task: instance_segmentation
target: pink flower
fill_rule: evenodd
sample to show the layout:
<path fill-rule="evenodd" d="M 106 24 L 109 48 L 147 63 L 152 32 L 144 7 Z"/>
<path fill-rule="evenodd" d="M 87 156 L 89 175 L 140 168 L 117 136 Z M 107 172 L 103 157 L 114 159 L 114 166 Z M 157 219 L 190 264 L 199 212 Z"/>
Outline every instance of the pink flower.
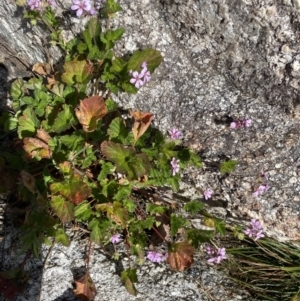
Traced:
<path fill-rule="evenodd" d="M 270 186 L 267 184 L 262 184 L 254 191 L 253 195 L 256 197 L 258 197 L 258 196 L 263 194 L 267 191 L 269 190 Z"/>
<path fill-rule="evenodd" d="M 249 226 L 245 231 L 244 233 L 250 237 L 250 238 L 254 238 L 254 241 L 256 241 L 260 238 L 264 237 L 263 230 L 261 225 L 259 221 L 260 220 L 252 219 L 251 218 L 251 222 Z"/>
<path fill-rule="evenodd" d="M 147 68 L 147 63 L 145 62 L 143 62 L 141 66 L 142 68 L 141 72 L 134 71 L 134 73 L 131 69 L 129 72 L 133 77 L 130 79 L 130 83 L 135 84 L 135 87 L 138 88 L 150 81 L 151 77 L 150 71 Z"/>
<path fill-rule="evenodd" d="M 226 253 L 226 249 L 225 248 L 221 248 L 215 249 L 215 248 L 211 246 L 207 246 L 206 249 L 207 253 L 212 257 L 207 261 L 210 263 L 214 263 L 219 264 L 222 260 L 227 259 Z"/>
<path fill-rule="evenodd" d="M 179 139 L 182 133 L 182 132 L 175 128 L 172 128 L 174 129 L 168 131 L 169 135 L 170 135 L 171 139 L 175 140 Z"/>
<path fill-rule="evenodd" d="M 56 3 L 55 0 L 47 0 L 50 6 L 52 7 L 56 7 Z"/>
<path fill-rule="evenodd" d="M 159 263 L 166 260 L 168 256 L 168 254 L 167 253 L 163 254 L 153 251 L 149 251 L 147 255 L 147 257 L 150 261 Z"/>
<path fill-rule="evenodd" d="M 244 119 L 240 119 L 234 122 L 231 122 L 230 126 L 232 129 L 247 128 L 251 126 L 252 124 L 252 120 L 250 119 L 242 120 Z"/>
<path fill-rule="evenodd" d="M 179 164 L 180 160 L 178 159 L 177 161 L 173 156 L 171 163 L 170 163 L 172 167 L 172 175 L 174 176 L 178 173 L 180 168 Z"/>
<path fill-rule="evenodd" d="M 120 242 L 121 240 L 121 234 L 115 234 L 111 236 L 109 240 L 110 240 L 111 243 L 115 244 Z"/>
<path fill-rule="evenodd" d="M 30 10 L 35 10 L 35 9 L 39 10 L 41 9 L 40 4 L 41 6 L 40 0 L 27 0 L 27 4 L 30 8 Z"/>
<path fill-rule="evenodd" d="M 130 83 L 135 84 L 135 87 L 138 88 L 144 85 L 144 81 L 142 80 L 143 76 L 143 74 L 141 74 L 136 71 L 135 71 L 131 73 L 132 77 L 130 80 Z"/>
<path fill-rule="evenodd" d="M 203 194 L 204 194 L 205 201 L 206 200 L 207 200 L 212 197 L 213 193 L 214 192 L 210 189 L 206 189 L 208 190 L 205 190 Z"/>
<path fill-rule="evenodd" d="M 89 13 L 92 8 L 90 1 L 91 0 L 73 0 L 73 5 L 71 6 L 71 10 L 76 10 L 76 13 L 77 17 L 81 17 L 84 12 L 85 12 Z"/>

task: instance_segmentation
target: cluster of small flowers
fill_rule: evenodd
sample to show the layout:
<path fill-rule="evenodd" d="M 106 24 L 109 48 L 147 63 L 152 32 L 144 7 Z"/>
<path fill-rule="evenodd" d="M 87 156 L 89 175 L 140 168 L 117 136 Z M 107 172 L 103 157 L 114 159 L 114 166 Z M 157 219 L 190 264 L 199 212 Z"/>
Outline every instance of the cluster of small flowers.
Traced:
<path fill-rule="evenodd" d="M 168 255 L 167 253 L 163 254 L 153 251 L 149 251 L 147 255 L 147 257 L 150 261 L 159 263 L 165 261 L 167 259 Z"/>
<path fill-rule="evenodd" d="M 178 140 L 182 134 L 183 133 L 179 130 L 175 128 L 172 128 L 174 129 L 168 131 L 169 134 L 171 139 L 174 140 Z"/>
<path fill-rule="evenodd" d="M 232 129 L 247 128 L 251 126 L 252 122 L 252 120 L 250 119 L 242 120 L 244 119 L 240 119 L 234 122 L 231 122 L 230 126 Z"/>
<path fill-rule="evenodd" d="M 266 182 L 262 184 L 254 191 L 253 195 L 256 197 L 258 197 L 258 196 L 263 194 L 267 191 L 268 191 L 270 187 L 267 182 L 268 182 L 268 177 L 266 173 L 265 173 L 262 169 L 260 174 L 262 178 L 263 177 L 265 181 Z"/>
<path fill-rule="evenodd" d="M 81 17 L 84 13 L 86 14 L 93 15 L 97 12 L 96 11 L 102 8 L 103 4 L 106 0 L 94 0 L 94 7 L 92 4 L 90 1 L 91 0 L 73 0 L 73 5 L 71 6 L 71 10 L 77 11 L 76 12 L 77 17 Z"/>
<path fill-rule="evenodd" d="M 147 68 L 147 63 L 145 62 L 143 62 L 141 66 L 142 68 L 141 72 L 135 71 L 130 70 L 129 72 L 132 77 L 130 80 L 130 83 L 134 84 L 136 88 L 139 88 L 150 81 L 151 77 L 150 71 Z"/>
<path fill-rule="evenodd" d="M 213 191 L 212 190 L 208 188 L 208 189 L 205 190 L 203 194 L 205 199 L 206 200 L 207 200 L 212 197 L 213 193 Z"/>
<path fill-rule="evenodd" d="M 176 157 L 173 157 L 171 163 L 170 163 L 172 167 L 172 175 L 174 176 L 179 172 L 180 166 L 179 164 L 180 160 L 175 158 Z"/>
<path fill-rule="evenodd" d="M 30 10 L 41 10 L 43 6 L 43 2 L 40 0 L 27 0 L 27 4 L 30 8 Z M 55 0 L 47 0 L 47 2 L 51 7 L 55 7 L 56 5 L 56 4 Z"/>
<path fill-rule="evenodd" d="M 121 234 L 114 234 L 110 237 L 109 241 L 114 244 L 119 243 L 121 240 Z"/>
<path fill-rule="evenodd" d="M 251 218 L 251 222 L 249 226 L 245 231 L 244 233 L 249 236 L 249 237 L 254 239 L 254 241 L 256 241 L 260 238 L 264 237 L 265 235 L 262 233 L 263 231 L 262 227 L 259 221 L 260 220 L 252 219 Z"/>
<path fill-rule="evenodd" d="M 211 256 L 210 260 L 209 258 L 208 261 L 210 263 L 214 263 L 219 264 L 222 260 L 227 259 L 226 253 L 226 249 L 224 248 L 220 248 L 216 249 L 213 247 L 209 245 L 206 247 L 207 254 Z"/>

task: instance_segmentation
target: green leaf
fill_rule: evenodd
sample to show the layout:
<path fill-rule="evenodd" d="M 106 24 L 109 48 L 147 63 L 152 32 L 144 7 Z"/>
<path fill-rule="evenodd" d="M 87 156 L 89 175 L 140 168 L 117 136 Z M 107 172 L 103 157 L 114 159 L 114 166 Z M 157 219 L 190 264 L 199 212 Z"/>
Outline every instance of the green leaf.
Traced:
<path fill-rule="evenodd" d="M 110 69 L 111 72 L 121 73 L 125 68 L 127 64 L 127 62 L 121 58 L 117 57 L 113 60 L 112 61 L 112 67 Z"/>
<path fill-rule="evenodd" d="M 62 222 L 69 222 L 73 220 L 74 218 L 74 205 L 70 202 L 65 200 L 64 197 L 60 196 L 52 196 L 50 203 L 51 206 L 56 215 L 60 218 Z"/>
<path fill-rule="evenodd" d="M 112 140 L 115 142 L 119 142 L 124 143 L 129 133 L 124 124 L 124 122 L 122 118 L 118 117 L 114 119 L 113 119 L 108 128 L 107 133 L 111 141 Z"/>
<path fill-rule="evenodd" d="M 33 108 L 26 108 L 23 112 L 22 116 L 19 117 L 18 122 L 18 135 L 20 139 L 26 137 L 30 137 L 34 135 L 36 131 L 40 124 L 37 118 L 32 109 Z"/>
<path fill-rule="evenodd" d="M 61 78 L 63 82 L 69 85 L 73 85 L 77 83 L 86 84 L 89 82 L 93 69 L 92 65 L 85 60 L 80 60 L 78 56 L 77 58 L 76 58 L 72 61 L 67 62 L 64 64 L 64 68 L 65 72 L 62 74 Z"/>
<path fill-rule="evenodd" d="M 220 233 L 223 237 L 225 235 L 226 231 L 226 224 L 222 219 L 214 218 L 214 222 L 216 231 Z"/>
<path fill-rule="evenodd" d="M 61 143 L 61 144 L 65 145 L 68 149 L 73 150 L 77 150 L 78 147 L 82 148 L 83 147 L 84 139 L 79 132 L 68 135 L 60 136 L 59 139 Z"/>
<path fill-rule="evenodd" d="M 109 141 L 103 141 L 101 145 L 101 150 L 104 155 L 110 160 L 116 164 L 118 173 L 127 174 L 131 178 L 135 177 L 134 176 L 133 172 L 128 164 L 128 161 L 135 156 L 135 149 L 130 147 L 126 148 L 123 145 L 119 144 Z"/>
<path fill-rule="evenodd" d="M 190 163 L 195 166 L 199 168 L 202 168 L 203 165 L 201 161 L 201 158 L 191 150 L 189 150 L 190 152 Z"/>
<path fill-rule="evenodd" d="M 135 94 L 139 91 L 138 90 L 135 86 L 130 83 L 122 83 L 121 86 L 124 91 L 128 93 Z"/>
<path fill-rule="evenodd" d="M 106 108 L 107 106 L 107 111 L 110 112 L 114 111 L 118 109 L 118 104 L 110 98 L 108 98 L 105 102 Z"/>
<path fill-rule="evenodd" d="M 147 49 L 135 51 L 128 62 L 127 69 L 128 73 L 130 70 L 135 71 L 140 71 L 142 63 L 145 62 L 147 63 L 147 69 L 152 73 L 153 73 L 155 69 L 159 66 L 162 61 L 162 57 L 160 52 L 156 50 L 148 48 Z"/>
<path fill-rule="evenodd" d="M 187 237 L 188 241 L 191 241 L 191 244 L 197 249 L 200 243 L 210 242 L 210 240 L 214 237 L 215 231 L 213 230 L 192 229 L 187 229 L 186 232 Z"/>
<path fill-rule="evenodd" d="M 238 162 L 237 160 L 228 160 L 230 161 L 226 161 L 221 163 L 219 168 L 222 175 L 223 175 L 230 172 L 234 170 L 235 166 L 239 163 Z"/>
<path fill-rule="evenodd" d="M 121 6 L 114 0 L 108 0 L 104 2 L 104 6 L 101 10 L 101 16 L 105 18 L 109 18 L 113 17 L 115 13 L 122 10 Z"/>
<path fill-rule="evenodd" d="M 196 214 L 204 208 L 205 204 L 199 201 L 191 201 L 187 203 L 186 203 L 183 209 L 188 212 L 192 214 Z"/>
<path fill-rule="evenodd" d="M 133 185 L 131 184 L 127 185 L 120 185 L 118 189 L 118 192 L 115 194 L 114 199 L 114 200 L 118 201 L 122 201 L 121 200 L 126 198 L 130 196 L 132 191 Z"/>
<path fill-rule="evenodd" d="M 149 173 L 151 169 L 151 164 L 149 159 L 146 154 L 141 153 L 136 155 L 135 158 L 131 158 L 128 163 L 128 164 L 132 169 L 134 171 L 135 177 L 141 177 L 149 174 Z"/>
<path fill-rule="evenodd" d="M 24 81 L 20 78 L 16 80 L 12 83 L 10 90 L 10 96 L 11 96 L 13 100 L 17 100 L 21 98 L 24 94 Z"/>
<path fill-rule="evenodd" d="M 189 225 L 189 223 L 186 219 L 179 215 L 171 214 L 171 234 L 172 236 L 176 235 L 179 229 L 185 226 Z"/>
<path fill-rule="evenodd" d="M 109 30 L 106 32 L 101 34 L 101 40 L 106 46 L 106 48 L 107 50 L 113 48 L 115 44 L 115 42 L 121 39 L 123 34 L 125 30 L 122 28 L 118 28 L 114 30 Z"/>
<path fill-rule="evenodd" d="M 39 77 L 41 78 L 32 77 L 34 78 L 31 78 L 26 84 L 25 82 L 25 86 L 27 89 L 34 90 L 46 90 L 46 88 L 43 83 L 43 78 Z"/>
<path fill-rule="evenodd" d="M 155 222 L 155 217 L 153 216 L 149 216 L 144 220 L 140 221 L 140 224 L 143 229 L 146 229 L 151 230 Z"/>
<path fill-rule="evenodd" d="M 111 226 L 111 221 L 106 218 L 102 217 L 101 220 L 99 220 L 95 218 L 88 224 L 88 227 L 91 231 L 91 235 L 90 233 L 91 240 L 95 242 L 96 244 L 101 245 L 104 239 L 104 235 L 108 233 L 109 229 Z"/>
<path fill-rule="evenodd" d="M 130 294 L 135 296 L 137 295 L 137 291 L 134 285 L 135 282 L 136 284 L 138 280 L 137 279 L 136 269 L 130 268 L 121 272 L 121 280 L 124 284 L 126 289 Z"/>
<path fill-rule="evenodd" d="M 92 149 L 93 148 L 87 148 L 85 152 L 85 156 L 81 163 L 81 165 L 82 169 L 86 169 L 88 167 L 92 165 L 92 163 L 96 161 L 97 159 Z"/>
<path fill-rule="evenodd" d="M 75 207 L 75 213 L 74 211 L 75 217 L 76 219 L 82 221 L 86 221 L 90 218 L 93 213 L 90 204 L 86 201 L 84 201 L 84 202 Z"/>
<path fill-rule="evenodd" d="M 100 39 L 99 38 L 101 33 L 101 25 L 98 19 L 96 18 L 91 18 L 88 22 L 86 26 L 86 28 L 82 33 L 82 35 L 90 51 L 93 47 L 93 41 L 95 41 L 95 42 Z M 97 43 L 95 43 L 96 45 L 94 46 L 97 46 Z"/>
<path fill-rule="evenodd" d="M 152 215 L 158 214 L 162 214 L 168 210 L 168 208 L 164 206 L 153 203 L 151 203 L 147 205 L 146 210 L 148 212 Z"/>
<path fill-rule="evenodd" d="M 109 174 L 113 174 L 115 171 L 116 167 L 110 162 L 106 162 L 102 160 L 100 162 L 101 166 L 101 170 L 99 175 L 97 179 L 98 181 L 102 181 L 102 180 L 106 179 Z"/>
<path fill-rule="evenodd" d="M 60 133 L 70 128 L 77 123 L 76 119 L 75 119 L 74 115 L 71 110 L 71 106 L 64 104 L 62 106 L 62 111 L 59 112 L 56 116 L 52 125 L 51 126 L 52 131 L 53 131 L 59 134 Z"/>
<path fill-rule="evenodd" d="M 60 229 L 57 229 L 55 236 L 55 242 L 57 243 L 61 243 L 62 245 L 67 247 L 70 246 L 71 241 L 70 240 L 68 236 L 65 232 L 63 228 L 58 228 Z"/>
<path fill-rule="evenodd" d="M 175 192 L 179 190 L 179 184 L 180 178 L 178 174 L 174 176 L 173 176 L 169 178 L 168 177 L 167 184 L 169 184 L 172 188 L 174 192 L 175 190 Z"/>
<path fill-rule="evenodd" d="M 134 201 L 130 199 L 127 199 L 123 200 L 124 209 L 125 207 L 128 211 L 128 212 L 132 213 L 135 212 L 136 207 L 137 207 Z"/>
<path fill-rule="evenodd" d="M 8 112 L 1 112 L 0 115 L 0 126 L 2 126 L 4 130 L 5 133 L 7 133 L 11 131 L 16 129 L 17 127 L 18 121 L 19 120 L 10 113 Z"/>

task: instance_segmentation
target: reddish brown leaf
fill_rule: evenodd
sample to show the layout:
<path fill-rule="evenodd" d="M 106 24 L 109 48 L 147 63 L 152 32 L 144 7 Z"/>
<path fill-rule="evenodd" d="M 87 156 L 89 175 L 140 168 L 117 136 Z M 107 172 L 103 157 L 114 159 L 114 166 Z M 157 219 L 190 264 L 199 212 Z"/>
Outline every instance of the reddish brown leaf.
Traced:
<path fill-rule="evenodd" d="M 184 271 L 184 270 L 189 268 L 193 262 L 193 259 L 194 249 L 191 245 L 186 242 L 179 242 L 173 244 L 169 246 L 169 249 L 167 261 L 170 265 L 170 268 L 177 271 Z"/>
<path fill-rule="evenodd" d="M 50 64 L 48 63 L 37 63 L 33 65 L 32 70 L 32 71 L 38 73 L 36 74 L 45 75 L 50 74 L 52 69 Z"/>
<path fill-rule="evenodd" d="M 84 301 L 93 301 L 97 292 L 97 291 L 91 278 L 88 272 L 83 277 L 76 281 L 75 280 L 76 288 L 74 291 L 77 297 Z"/>
<path fill-rule="evenodd" d="M 106 115 L 107 111 L 107 110 L 104 99 L 101 97 L 97 95 L 84 99 L 79 105 L 75 112 L 77 117 L 79 121 L 82 125 L 83 126 L 83 130 L 87 132 L 91 132 L 95 130 L 97 126 L 97 122 Z"/>
<path fill-rule="evenodd" d="M 27 137 L 23 139 L 24 146 L 23 144 L 23 146 L 26 153 L 29 158 L 33 158 L 36 156 L 40 157 L 41 158 L 51 158 L 52 154 L 52 152 L 49 147 L 48 144 L 37 138 Z"/>
<path fill-rule="evenodd" d="M 36 133 L 36 137 L 40 139 L 46 143 L 48 143 L 51 138 L 51 136 L 45 131 L 41 128 L 42 129 L 38 129 Z"/>
<path fill-rule="evenodd" d="M 134 136 L 135 142 L 136 143 L 139 138 L 143 135 L 150 125 L 154 117 L 154 115 L 150 113 L 142 113 L 139 110 L 135 112 L 130 112 L 131 117 L 133 117 L 135 121 L 133 125 L 132 130 Z"/>
<path fill-rule="evenodd" d="M 20 174 L 21 182 L 27 189 L 33 193 L 37 193 L 36 192 L 35 180 L 33 176 L 24 170 L 22 170 Z"/>

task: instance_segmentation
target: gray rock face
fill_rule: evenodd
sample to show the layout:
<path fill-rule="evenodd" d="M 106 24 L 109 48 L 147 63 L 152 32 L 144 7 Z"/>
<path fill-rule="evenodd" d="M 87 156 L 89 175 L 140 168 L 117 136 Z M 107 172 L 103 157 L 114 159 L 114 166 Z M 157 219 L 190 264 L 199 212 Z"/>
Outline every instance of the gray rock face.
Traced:
<path fill-rule="evenodd" d="M 213 188 L 215 201 L 221 200 L 226 203 L 227 216 L 236 218 L 240 222 L 251 217 L 260 219 L 269 235 L 281 240 L 299 240 L 299 164 L 300 147 L 298 138 L 299 128 L 298 89 L 295 83 L 299 83 L 298 68 L 299 52 L 297 23 L 299 16 L 298 2 L 258 1 L 162 1 L 160 3 L 144 1 L 138 5 L 124 1 L 124 10 L 115 21 L 119 25 L 124 24 L 127 30 L 125 42 L 119 45 L 120 52 L 133 51 L 142 45 L 157 48 L 164 54 L 164 63 L 155 74 L 151 83 L 135 96 L 120 95 L 119 100 L 124 107 L 138 108 L 149 111 L 155 114 L 157 125 L 164 131 L 173 126 L 185 130 L 185 144 L 199 151 L 206 163 L 216 163 L 225 158 L 237 159 L 239 164 L 235 171 L 228 176 L 222 176 L 207 164 L 202 172 L 187 170 L 181 193 L 186 196 L 194 198 L 202 197 L 202 191 L 209 187 Z M 261 182 L 260 172 L 263 168 L 269 175 L 269 184 L 271 188 L 266 194 L 256 198 L 252 194 Z M 232 130 L 227 129 L 230 118 L 252 118 L 253 126 L 248 129 Z"/>
<path fill-rule="evenodd" d="M 155 115 L 155 124 L 164 132 L 175 126 L 184 132 L 184 143 L 199 152 L 205 163 L 203 170 L 188 169 L 183 173 L 180 195 L 195 199 L 202 198 L 203 189 L 212 188 L 215 194 L 209 203 L 230 222 L 242 223 L 252 218 L 259 218 L 267 234 L 279 240 L 299 240 L 300 226 L 299 218 L 300 202 L 300 141 L 299 137 L 300 127 L 299 91 L 300 87 L 300 0 L 204 0 L 162 0 L 158 1 L 144 0 L 138 1 L 120 0 L 123 10 L 112 22 L 112 27 L 121 26 L 126 28 L 124 39 L 117 46 L 118 55 L 129 53 L 139 48 L 150 47 L 160 50 L 164 57 L 164 62 L 152 76 L 152 80 L 135 95 L 121 94 L 114 98 L 124 107 L 149 111 Z M 161 267 L 151 265 L 141 269 L 144 281 L 137 287 L 143 294 L 135 298 L 128 296 L 120 286 L 120 282 L 109 262 L 95 250 L 94 259 L 97 269 L 92 271 L 99 293 L 97 300 L 153 300 L 159 298 L 163 300 L 207 300 L 200 287 L 212 281 L 220 275 L 210 276 L 210 270 L 200 271 L 202 284 L 192 283 L 181 276 L 161 273 Z M 0 4 L 0 64 L 5 66 L 7 80 L 30 75 L 30 67 L 34 62 L 58 61 L 60 57 L 58 49 L 51 47 L 48 51 L 45 47 L 45 29 L 41 27 L 32 28 L 22 20 L 20 9 L 16 8 L 14 1 L 2 0 Z M 44 279 L 48 285 L 42 291 L 43 300 L 58 300 L 64 290 L 70 288 L 71 270 L 67 267 L 71 258 L 80 257 L 80 248 L 76 246 L 69 249 L 67 256 L 59 261 L 59 256 L 63 256 L 60 250 L 55 250 Z M 236 159 L 240 163 L 230 175 L 221 176 L 214 166 L 225 158 Z M 252 195 L 261 182 L 260 172 L 262 168 L 269 176 L 270 190 L 257 198 Z M 232 118 L 251 118 L 254 124 L 248 129 L 231 130 L 228 126 Z M 63 20 L 71 25 L 72 31 L 66 31 L 65 35 L 68 39 L 78 31 L 85 21 L 72 18 L 68 14 Z M 231 298 L 220 291 L 213 295 L 217 300 L 248 300 L 240 295 Z M 70 6 L 71 1 L 57 1 L 61 13 Z M 181 286 L 186 286 L 185 295 L 180 295 Z M 78 262 L 73 265 L 78 269 L 84 262 Z M 160 289 L 154 292 L 154 285 Z"/>

